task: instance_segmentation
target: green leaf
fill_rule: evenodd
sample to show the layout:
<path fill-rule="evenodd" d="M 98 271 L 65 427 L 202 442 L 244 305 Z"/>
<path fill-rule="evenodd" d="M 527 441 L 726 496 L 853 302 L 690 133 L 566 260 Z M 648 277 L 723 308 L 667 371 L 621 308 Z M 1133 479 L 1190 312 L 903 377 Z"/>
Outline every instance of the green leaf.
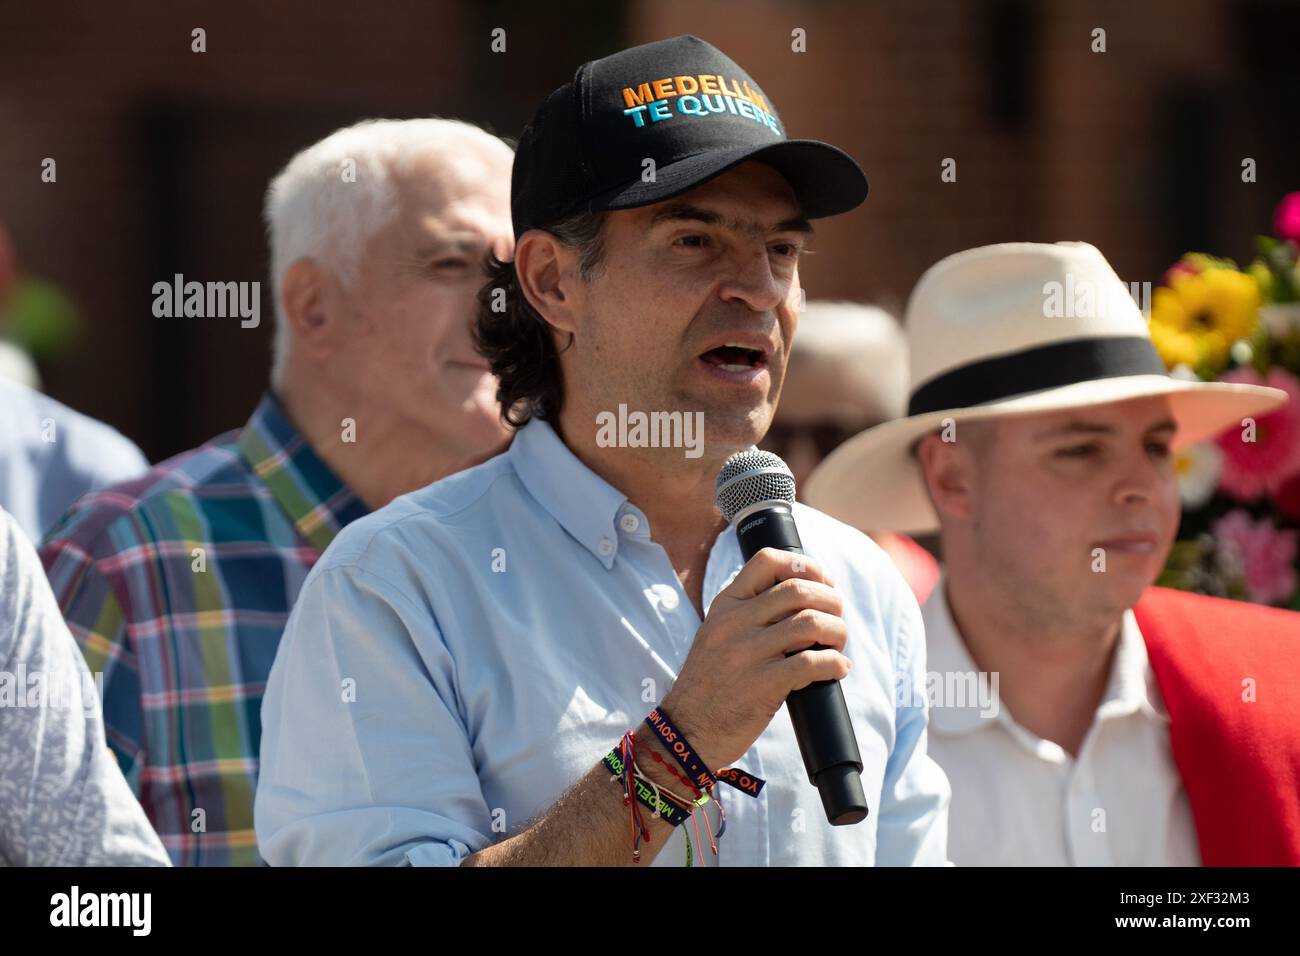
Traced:
<path fill-rule="evenodd" d="M 63 355 L 75 342 L 80 334 L 81 323 L 77 308 L 71 299 L 54 284 L 45 280 L 24 277 L 16 282 L 5 304 L 5 311 L 9 320 L 9 335 L 38 361 L 47 361 Z"/>

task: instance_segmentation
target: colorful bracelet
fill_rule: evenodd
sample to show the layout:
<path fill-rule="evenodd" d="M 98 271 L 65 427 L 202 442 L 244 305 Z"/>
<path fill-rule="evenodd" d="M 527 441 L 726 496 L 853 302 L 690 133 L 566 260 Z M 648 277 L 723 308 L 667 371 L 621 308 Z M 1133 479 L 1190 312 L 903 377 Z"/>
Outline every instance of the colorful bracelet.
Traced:
<path fill-rule="evenodd" d="M 650 840 L 649 829 L 639 814 L 636 801 L 631 796 L 633 786 L 628 774 L 628 765 L 634 762 L 634 738 L 626 732 L 618 745 L 622 749 L 621 759 L 611 760 L 611 767 L 621 767 L 623 798 L 624 806 L 629 808 L 630 820 L 632 831 L 632 860 L 634 864 L 640 862 L 640 839 Z M 610 780 L 619 780 L 617 775 Z"/>
<path fill-rule="evenodd" d="M 602 762 L 611 772 L 611 782 L 620 782 L 623 792 L 624 806 L 629 807 L 633 862 L 640 862 L 640 841 L 650 842 L 650 832 L 638 805 L 651 809 L 653 818 L 664 819 L 675 828 L 690 819 L 693 823 L 696 844 L 702 846 L 695 810 L 712 800 L 718 806 L 720 823 L 718 832 L 714 834 L 707 812 L 704 816 L 711 851 L 718 856 L 717 840 L 726 832 L 726 811 L 713 786 L 720 780 L 756 798 L 766 782 L 738 768 L 724 768 L 715 776 L 696 755 L 694 749 L 663 710 L 655 707 L 645 721 L 690 778 L 680 774 L 651 748 L 650 755 L 685 785 L 694 799 L 688 799 L 657 783 L 644 774 L 636 761 L 634 732 L 628 729 L 615 748 L 605 755 Z M 694 856 L 689 835 L 685 841 L 685 866 L 692 867 Z"/>
<path fill-rule="evenodd" d="M 649 750 L 651 757 L 667 770 L 674 778 L 678 780 L 690 789 L 695 799 L 699 799 L 702 794 L 701 790 L 679 773 L 676 768 L 671 765 L 654 750 Z"/>
<path fill-rule="evenodd" d="M 699 758 L 685 737 L 661 708 L 655 707 L 646 718 L 645 722 L 656 734 L 659 740 L 682 768 L 695 787 L 702 791 L 709 790 L 717 779 Z"/>
<path fill-rule="evenodd" d="M 644 720 L 660 741 L 687 774 L 688 778 L 681 777 L 674 772 L 674 778 L 683 780 L 691 789 L 692 793 L 706 793 L 698 802 L 702 803 L 711 797 L 718 807 L 720 824 L 718 832 L 714 833 L 707 813 L 704 814 L 710 847 L 716 858 L 718 854 L 717 840 L 726 832 L 726 810 L 714 790 L 717 779 L 697 755 L 693 746 L 686 740 L 685 736 L 662 708 L 656 706 Z M 692 850 L 689 835 L 686 841 L 686 867 L 692 866 Z M 693 826 L 697 845 L 701 844 L 698 821 L 692 811 Z M 652 749 L 652 756 L 668 766 Z"/>
<path fill-rule="evenodd" d="M 727 768 L 715 775 L 697 756 L 694 748 L 661 708 L 654 708 L 644 721 L 655 731 L 657 737 L 686 773 L 697 790 L 711 791 L 712 787 L 719 779 L 731 786 L 752 797 L 757 797 L 765 784 L 765 780 L 738 768 Z"/>
<path fill-rule="evenodd" d="M 656 786 L 644 778 L 644 774 L 634 773 L 631 778 L 631 788 L 641 804 L 651 811 L 654 817 L 663 819 L 675 828 L 690 818 L 690 812 L 676 801 L 683 799 Z M 612 750 L 604 756 L 603 762 L 613 775 L 611 779 L 623 783 L 625 806 L 630 800 L 626 771 L 628 764 L 616 750 Z"/>

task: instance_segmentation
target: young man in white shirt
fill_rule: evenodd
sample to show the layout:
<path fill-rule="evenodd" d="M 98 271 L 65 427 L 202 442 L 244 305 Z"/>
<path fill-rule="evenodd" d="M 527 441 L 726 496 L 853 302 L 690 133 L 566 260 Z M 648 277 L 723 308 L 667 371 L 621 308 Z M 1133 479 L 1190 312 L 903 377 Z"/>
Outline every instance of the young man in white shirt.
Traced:
<path fill-rule="evenodd" d="M 828 457 L 807 484 L 807 501 L 858 526 L 941 533 L 945 571 L 923 609 L 929 656 L 933 754 L 952 781 L 949 857 L 958 865 L 1176 865 L 1295 862 L 1295 802 L 1270 798 L 1300 763 L 1300 723 L 1286 713 L 1288 682 L 1273 683 L 1260 707 L 1242 705 L 1233 674 L 1277 674 L 1300 639 L 1300 615 L 1153 588 L 1178 528 L 1181 508 L 1171 451 L 1277 407 L 1285 392 L 1243 385 L 1182 381 L 1166 375 L 1136 303 L 1099 252 L 1085 243 L 1011 243 L 963 251 L 928 269 L 911 297 L 906 318 L 913 382 L 908 416 L 863 432 Z M 1238 636 L 1268 629 L 1274 654 L 1254 670 L 1248 660 L 1261 646 L 1235 643 L 1234 634 L 1200 634 L 1206 620 L 1225 620 Z M 1256 807 L 1246 830 L 1221 808 L 1234 802 Z M 1260 759 L 1241 762 L 1243 736 L 1259 749 Z M 1066 289 L 1068 309 L 1052 308 Z"/>

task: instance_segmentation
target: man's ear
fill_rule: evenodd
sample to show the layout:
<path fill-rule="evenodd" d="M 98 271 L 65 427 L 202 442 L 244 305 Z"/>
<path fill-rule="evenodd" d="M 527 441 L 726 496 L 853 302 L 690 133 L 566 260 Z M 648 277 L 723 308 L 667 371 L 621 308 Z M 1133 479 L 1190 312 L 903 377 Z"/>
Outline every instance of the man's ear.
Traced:
<path fill-rule="evenodd" d="M 290 328 L 294 351 L 319 358 L 327 356 L 336 346 L 341 335 L 339 306 L 341 289 L 335 276 L 312 259 L 303 258 L 292 263 L 284 274 L 281 284 L 281 305 Z"/>
<path fill-rule="evenodd" d="M 933 506 L 938 514 L 957 520 L 969 520 L 973 513 L 973 496 L 976 462 L 972 449 L 957 442 L 946 442 L 937 431 L 928 435 L 920 441 L 916 451 L 919 467 Z"/>
<path fill-rule="evenodd" d="M 526 232 L 518 241 L 515 250 L 514 264 L 521 292 L 532 307 L 547 323 L 557 330 L 572 333 L 576 332 L 583 284 L 578 276 L 576 251 L 562 243 L 551 233 L 537 229 Z"/>

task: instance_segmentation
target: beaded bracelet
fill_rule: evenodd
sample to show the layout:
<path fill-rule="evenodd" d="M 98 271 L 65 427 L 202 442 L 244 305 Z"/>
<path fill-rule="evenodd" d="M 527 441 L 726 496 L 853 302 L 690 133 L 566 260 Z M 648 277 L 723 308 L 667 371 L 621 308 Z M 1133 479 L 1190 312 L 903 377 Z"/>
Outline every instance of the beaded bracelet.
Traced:
<path fill-rule="evenodd" d="M 610 780 L 622 781 L 624 805 L 630 807 L 634 863 L 640 860 L 639 844 L 642 840 L 649 841 L 650 837 L 649 830 L 641 816 L 638 804 L 650 809 L 654 818 L 662 818 L 674 827 L 680 826 L 691 816 L 690 812 L 671 798 L 664 795 L 663 791 L 634 769 L 633 747 L 629 733 L 620 741 L 619 748 L 606 754 L 603 762 L 613 775 Z"/>
<path fill-rule="evenodd" d="M 627 760 L 620 754 L 618 749 L 613 749 L 604 756 L 603 763 L 611 772 L 611 782 L 618 782 L 627 790 L 625 782 L 629 777 L 624 768 L 631 768 L 630 779 L 643 785 L 634 788 L 638 794 L 647 797 L 641 800 L 642 804 L 652 811 L 654 817 L 669 816 L 669 810 L 677 809 L 688 815 L 694 802 L 667 788 L 659 785 L 642 772 L 638 763 Z M 684 822 L 684 818 L 677 820 L 675 825 Z"/>
<path fill-rule="evenodd" d="M 651 809 L 653 818 L 665 819 L 676 828 L 689 817 L 693 823 L 697 847 L 701 844 L 698 822 L 694 810 L 713 800 L 719 808 L 720 826 L 718 833 L 714 835 L 707 813 L 704 818 L 713 855 L 718 855 L 717 839 L 725 832 L 726 822 L 725 810 L 710 788 L 703 794 L 686 781 L 688 788 L 696 798 L 692 802 L 665 787 L 661 787 L 643 773 L 635 759 L 634 733 L 630 730 L 624 734 L 616 748 L 604 756 L 603 763 L 612 773 L 611 782 L 621 782 L 625 806 L 629 807 L 632 833 L 632 858 L 634 863 L 640 862 L 640 842 L 650 840 L 649 829 L 639 811 L 638 802 Z M 693 866 L 693 854 L 689 835 L 685 841 L 685 867 Z M 683 779 L 652 750 L 652 756 L 671 771 L 675 779 Z M 636 791 L 637 800 L 631 798 L 632 790 Z"/>

